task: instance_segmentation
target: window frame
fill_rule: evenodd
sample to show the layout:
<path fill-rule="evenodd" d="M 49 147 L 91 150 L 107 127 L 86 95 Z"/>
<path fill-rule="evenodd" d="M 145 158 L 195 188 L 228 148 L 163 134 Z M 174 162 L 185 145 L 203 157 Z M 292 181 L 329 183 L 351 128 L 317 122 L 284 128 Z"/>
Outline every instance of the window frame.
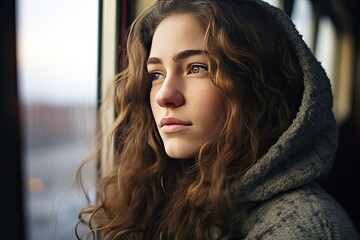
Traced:
<path fill-rule="evenodd" d="M 2 165 L 0 169 L 0 180 L 2 184 L 0 203 L 1 209 L 1 218 L 3 222 L 0 225 L 1 236 L 5 239 L 24 239 L 24 231 L 23 192 L 23 185 L 21 159 L 20 119 L 17 88 L 16 45 L 16 20 L 15 15 L 16 11 L 15 4 L 15 0 L 3 0 L 0 4 L 0 14 L 1 18 L 0 25 L 1 38 L 0 43 L 0 73 L 1 77 L 0 86 L 0 93 L 2 100 L 0 104 L 1 118 L 1 131 L 2 135 L 1 139 L 0 150 L 2 154 Z"/>
<path fill-rule="evenodd" d="M 99 20 L 99 58 L 98 73 L 99 77 L 98 88 L 98 109 L 100 109 L 100 105 L 106 105 L 99 111 L 102 111 L 99 117 L 100 124 L 98 124 L 97 134 L 100 136 L 106 136 L 111 132 L 113 124 L 115 120 L 115 105 L 112 100 L 115 94 L 112 83 L 115 75 L 121 71 L 121 61 L 123 61 L 122 51 L 125 47 L 126 32 L 130 24 L 129 12 L 130 0 L 99 0 L 100 11 Z M 102 141 L 101 146 L 99 146 L 102 150 L 98 160 L 98 174 L 101 176 L 111 171 L 114 165 L 113 159 L 114 153 L 114 146 L 110 145 L 108 141 Z"/>

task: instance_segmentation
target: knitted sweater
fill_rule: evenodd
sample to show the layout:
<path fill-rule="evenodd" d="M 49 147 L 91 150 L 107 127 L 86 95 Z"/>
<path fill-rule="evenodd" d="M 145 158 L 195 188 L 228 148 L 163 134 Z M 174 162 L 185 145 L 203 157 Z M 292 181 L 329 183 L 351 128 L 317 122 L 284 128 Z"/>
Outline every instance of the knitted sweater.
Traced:
<path fill-rule="evenodd" d="M 312 182 L 318 177 L 325 174 L 331 168 L 333 156 L 337 146 L 337 129 L 332 110 L 332 94 L 329 80 L 324 70 L 304 42 L 287 15 L 283 11 L 257 0 L 265 8 L 267 13 L 282 27 L 289 41 L 295 52 L 304 75 L 304 91 L 301 105 L 298 113 L 290 126 L 277 141 L 247 172 L 243 177 L 232 184 L 232 196 L 235 208 L 241 209 L 233 219 L 235 231 L 232 235 L 224 238 L 226 239 L 360 239 L 358 234 L 348 216 L 341 207 L 334 199 L 318 186 Z"/>

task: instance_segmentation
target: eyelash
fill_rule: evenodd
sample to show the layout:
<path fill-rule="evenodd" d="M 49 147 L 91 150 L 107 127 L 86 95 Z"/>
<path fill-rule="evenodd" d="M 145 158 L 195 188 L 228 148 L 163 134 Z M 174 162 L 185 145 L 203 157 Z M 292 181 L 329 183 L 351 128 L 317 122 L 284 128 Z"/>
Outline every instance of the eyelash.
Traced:
<path fill-rule="evenodd" d="M 192 63 L 194 64 L 190 64 L 188 68 L 187 74 L 200 74 L 205 71 L 207 72 L 208 70 L 208 66 L 204 64 Z M 149 73 L 149 77 L 150 81 L 154 81 L 160 79 L 161 75 L 164 75 L 160 72 L 151 72 L 153 73 Z M 198 69 L 199 72 L 193 73 L 192 70 L 193 72 L 195 68 L 199 68 Z M 200 70 L 203 69 L 203 71 Z"/>

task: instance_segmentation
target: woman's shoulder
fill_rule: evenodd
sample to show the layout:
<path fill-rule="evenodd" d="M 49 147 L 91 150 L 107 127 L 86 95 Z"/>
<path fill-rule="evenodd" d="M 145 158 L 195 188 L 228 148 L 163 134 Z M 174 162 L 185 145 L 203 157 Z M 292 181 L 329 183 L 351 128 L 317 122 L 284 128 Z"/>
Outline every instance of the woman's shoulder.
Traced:
<path fill-rule="evenodd" d="M 310 184 L 275 195 L 271 198 L 252 207 L 243 221 L 239 221 L 241 235 L 246 239 L 340 239 L 360 239 L 358 234 L 350 219 L 339 204 L 328 194 L 318 186 L 314 184 Z"/>

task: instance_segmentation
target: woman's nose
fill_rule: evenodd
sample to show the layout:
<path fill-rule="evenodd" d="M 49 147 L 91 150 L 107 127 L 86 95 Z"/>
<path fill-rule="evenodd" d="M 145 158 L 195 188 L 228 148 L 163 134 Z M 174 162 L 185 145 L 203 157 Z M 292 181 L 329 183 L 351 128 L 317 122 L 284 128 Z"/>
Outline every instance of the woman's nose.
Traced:
<path fill-rule="evenodd" d="M 169 108 L 173 108 L 181 106 L 185 103 L 185 99 L 183 93 L 180 81 L 176 78 L 168 75 L 165 79 L 155 97 L 156 102 L 159 106 Z"/>

